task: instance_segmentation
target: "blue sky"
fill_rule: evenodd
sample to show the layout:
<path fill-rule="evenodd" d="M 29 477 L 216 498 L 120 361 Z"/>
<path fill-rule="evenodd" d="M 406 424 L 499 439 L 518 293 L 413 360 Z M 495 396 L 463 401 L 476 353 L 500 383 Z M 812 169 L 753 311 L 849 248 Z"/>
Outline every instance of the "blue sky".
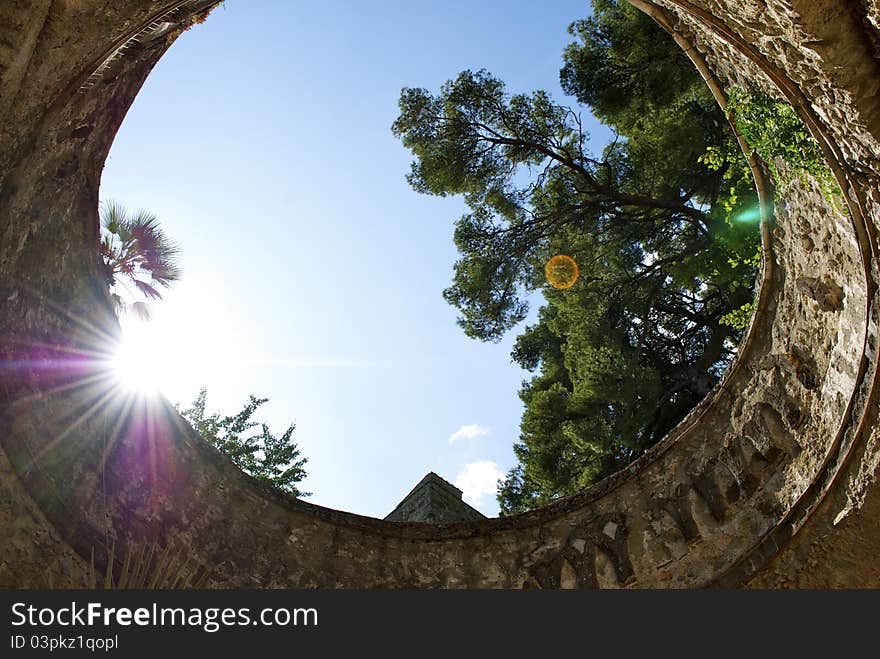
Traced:
<path fill-rule="evenodd" d="M 499 509 L 487 483 L 516 464 L 512 451 L 522 410 L 517 391 L 529 374 L 509 361 L 514 332 L 499 344 L 482 344 L 466 337 L 455 322 L 456 312 L 440 295 L 450 282 L 456 253 L 452 240 L 453 223 L 466 208 L 459 199 L 429 197 L 412 192 L 405 180 L 411 157 L 390 132 L 402 86 L 436 89 L 463 69 L 485 68 L 505 81 L 511 93 L 545 89 L 561 100 L 558 75 L 569 22 L 587 14 L 587 1 L 559 0 L 549 3 L 498 1 L 382 2 L 227 0 L 205 23 L 185 33 L 156 66 L 120 129 L 102 178 L 101 198 L 153 211 L 182 250 L 183 279 L 155 307 L 155 318 L 147 327 L 126 320 L 125 330 L 166 359 L 162 389 L 172 401 L 191 402 L 202 383 L 208 387 L 208 408 L 236 412 L 250 393 L 271 399 L 259 412 L 277 433 L 295 421 L 294 436 L 308 462 L 309 477 L 301 484 L 313 503 L 382 518 L 430 470 L 461 486 L 471 504 L 492 517 Z M 595 135 L 607 135 L 591 118 L 587 125 Z"/>

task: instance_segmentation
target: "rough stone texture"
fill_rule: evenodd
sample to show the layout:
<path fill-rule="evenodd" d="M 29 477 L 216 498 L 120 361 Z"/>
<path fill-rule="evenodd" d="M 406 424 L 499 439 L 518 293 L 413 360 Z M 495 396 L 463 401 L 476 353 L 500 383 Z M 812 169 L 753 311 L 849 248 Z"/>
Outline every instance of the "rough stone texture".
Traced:
<path fill-rule="evenodd" d="M 268 491 L 196 436 L 165 401 L 149 405 L 119 396 L 99 356 L 119 330 L 98 269 L 97 189 L 101 170 L 117 127 L 153 65 L 194 16 L 212 3 L 193 0 L 25 0 L 0 4 L 0 523 L 0 586 L 39 586 L 58 559 L 95 552 L 99 570 L 109 547 L 150 540 L 182 547 L 209 571 L 209 585 L 227 587 L 525 587 L 880 586 L 876 555 L 880 542 L 880 494 L 875 484 L 880 456 L 877 416 L 877 223 L 880 218 L 880 111 L 876 1 L 633 0 L 675 35 L 723 101 L 722 89 L 733 84 L 766 90 L 790 101 L 820 144 L 846 195 L 849 217 L 827 203 L 811 181 L 778 192 L 773 218 L 764 208 L 764 273 L 755 317 L 739 356 L 718 388 L 654 449 L 628 468 L 595 486 L 537 511 L 507 518 L 440 524 L 388 522 L 322 508 Z M 753 163 L 761 191 L 761 163 Z"/>
<path fill-rule="evenodd" d="M 9 588 L 40 587 L 45 588 L 69 583 L 69 573 L 86 574 L 85 563 L 72 550 L 55 530 L 24 490 L 16 474 L 4 453 L 0 452 L 0 549 L 0 584 Z"/>
<path fill-rule="evenodd" d="M 444 523 L 484 519 L 486 516 L 462 501 L 462 491 L 433 472 L 429 472 L 397 506 L 384 519 L 388 521 L 407 522 Z"/>

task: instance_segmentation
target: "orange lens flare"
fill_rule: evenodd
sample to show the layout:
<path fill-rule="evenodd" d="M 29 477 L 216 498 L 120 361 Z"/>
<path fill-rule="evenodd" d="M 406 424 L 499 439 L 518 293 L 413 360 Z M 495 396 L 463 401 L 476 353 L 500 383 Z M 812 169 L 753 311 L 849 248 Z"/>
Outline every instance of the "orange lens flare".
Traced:
<path fill-rule="evenodd" d="M 548 283 L 555 288 L 560 289 L 567 289 L 572 287 L 578 279 L 579 273 L 578 267 L 574 259 L 566 255 L 560 254 L 552 257 L 547 263 L 545 267 L 545 275 Z"/>

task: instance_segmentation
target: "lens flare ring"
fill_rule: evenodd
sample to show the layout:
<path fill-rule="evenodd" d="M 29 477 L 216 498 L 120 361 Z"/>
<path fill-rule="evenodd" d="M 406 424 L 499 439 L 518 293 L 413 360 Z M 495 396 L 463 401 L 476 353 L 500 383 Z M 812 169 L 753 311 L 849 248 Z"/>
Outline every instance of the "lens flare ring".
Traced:
<path fill-rule="evenodd" d="M 573 258 L 567 255 L 559 254 L 552 257 L 547 263 L 545 267 L 545 275 L 549 284 L 555 288 L 563 290 L 571 288 L 577 280 L 579 275 L 579 268 Z"/>

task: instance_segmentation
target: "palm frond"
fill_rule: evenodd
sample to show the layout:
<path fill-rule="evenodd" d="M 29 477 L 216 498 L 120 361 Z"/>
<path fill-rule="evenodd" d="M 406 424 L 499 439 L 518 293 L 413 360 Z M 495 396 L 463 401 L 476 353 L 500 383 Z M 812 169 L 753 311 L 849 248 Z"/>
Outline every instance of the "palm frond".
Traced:
<path fill-rule="evenodd" d="M 182 272 L 178 265 L 174 263 L 165 263 L 164 262 L 155 265 L 141 266 L 151 274 L 152 279 L 157 283 L 167 288 L 173 283 L 180 279 Z"/>
<path fill-rule="evenodd" d="M 161 292 L 145 281 L 135 278 L 133 281 L 137 289 L 146 297 L 150 299 L 161 299 Z"/>
<path fill-rule="evenodd" d="M 100 209 L 101 225 L 103 229 L 100 250 L 110 286 L 124 285 L 126 281 L 133 282 L 138 292 L 146 298 L 152 300 L 162 299 L 162 294 L 158 287 L 168 288 L 174 282 L 180 279 L 182 273 L 177 261 L 180 251 L 179 246 L 167 237 L 155 214 L 142 209 L 130 217 L 123 205 L 111 200 L 102 203 Z M 130 309 L 146 320 L 150 316 L 148 304 L 140 302 L 131 305 Z M 114 294 L 119 309 L 123 308 L 119 296 Z"/>
<path fill-rule="evenodd" d="M 155 252 L 159 247 L 159 243 L 162 237 L 162 231 L 158 224 L 158 219 L 154 214 L 140 209 L 135 217 L 126 220 L 128 228 L 133 240 L 137 241 L 140 251 L 145 253 L 151 251 Z"/>
<path fill-rule="evenodd" d="M 152 313 L 150 307 L 146 302 L 138 301 L 131 304 L 130 308 L 141 320 L 148 321 L 152 318 Z"/>
<path fill-rule="evenodd" d="M 100 208 L 100 218 L 101 226 L 112 234 L 117 234 L 122 222 L 126 216 L 126 211 L 124 207 L 114 200 L 109 200 L 101 203 Z"/>
<path fill-rule="evenodd" d="M 121 313 L 125 311 L 126 307 L 126 304 L 123 298 L 117 294 L 113 293 L 115 294 L 111 294 L 113 300 L 117 311 L 117 313 Z"/>

